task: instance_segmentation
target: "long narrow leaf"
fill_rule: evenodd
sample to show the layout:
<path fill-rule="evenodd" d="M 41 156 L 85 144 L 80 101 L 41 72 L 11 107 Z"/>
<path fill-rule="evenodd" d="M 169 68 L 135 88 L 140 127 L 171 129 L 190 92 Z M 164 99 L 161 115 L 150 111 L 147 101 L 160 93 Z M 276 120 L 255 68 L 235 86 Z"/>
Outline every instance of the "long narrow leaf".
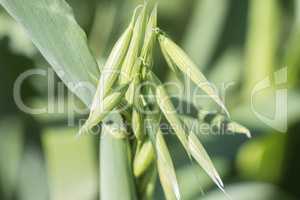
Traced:
<path fill-rule="evenodd" d="M 99 73 L 97 64 L 87 45 L 86 36 L 75 20 L 72 10 L 68 4 L 63 0 L 55 0 L 51 1 L 41 0 L 0 0 L 0 4 L 13 16 L 15 20 L 22 24 L 28 33 L 33 42 L 51 65 L 59 76 L 72 92 L 73 92 L 88 105 L 90 105 L 95 89 L 94 82 L 95 78 L 98 79 Z"/>

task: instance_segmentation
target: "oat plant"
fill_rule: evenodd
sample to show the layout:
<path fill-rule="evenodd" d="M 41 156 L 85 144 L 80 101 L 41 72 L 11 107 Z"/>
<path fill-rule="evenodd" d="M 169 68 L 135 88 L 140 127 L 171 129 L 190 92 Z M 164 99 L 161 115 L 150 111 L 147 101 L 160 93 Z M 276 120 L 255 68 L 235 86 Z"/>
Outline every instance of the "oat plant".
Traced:
<path fill-rule="evenodd" d="M 250 138 L 250 133 L 246 128 L 230 119 L 229 113 L 214 87 L 209 82 L 181 47 L 177 44 L 159 28 L 157 21 L 157 5 L 144 3 L 134 10 L 129 24 L 114 45 L 103 67 L 98 66 L 87 45 L 86 36 L 75 20 L 71 9 L 64 0 L 27 0 L 0 0 L 2 6 L 19 22 L 24 26 L 36 46 L 68 87 L 73 92 L 91 109 L 85 124 L 79 130 L 78 135 L 89 134 L 95 126 L 101 126 L 101 138 L 99 151 L 100 159 L 99 171 L 100 175 L 100 199 L 104 200 L 131 199 L 153 199 L 156 180 L 158 176 L 167 200 L 182 199 L 182 197 L 176 175 L 176 171 L 166 141 L 165 134 L 172 133 L 179 141 L 186 151 L 186 156 L 193 162 L 197 163 L 208 175 L 221 191 L 225 192 L 223 183 L 209 156 L 198 137 L 201 133 L 197 127 L 202 124 L 214 125 L 215 129 L 244 134 Z M 193 117 L 177 111 L 164 85 L 157 77 L 153 71 L 154 59 L 153 52 L 156 45 L 160 47 L 160 51 L 171 69 L 181 82 L 181 76 L 186 76 L 211 98 L 221 109 L 220 113 L 197 109 L 198 117 Z M 171 129 L 166 131 L 161 128 L 162 123 L 167 124 Z M 87 83 L 94 87 L 88 89 L 81 86 Z"/>

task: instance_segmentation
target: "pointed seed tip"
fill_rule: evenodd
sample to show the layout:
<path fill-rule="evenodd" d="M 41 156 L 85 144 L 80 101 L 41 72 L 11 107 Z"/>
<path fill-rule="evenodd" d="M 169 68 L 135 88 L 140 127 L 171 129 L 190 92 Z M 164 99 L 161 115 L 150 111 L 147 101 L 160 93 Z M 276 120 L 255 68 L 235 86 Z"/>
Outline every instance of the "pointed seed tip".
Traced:
<path fill-rule="evenodd" d="M 138 5 L 135 9 L 134 9 L 132 17 L 132 21 L 134 21 L 137 15 L 139 8 L 140 10 L 143 6 L 144 8 L 143 4 Z"/>

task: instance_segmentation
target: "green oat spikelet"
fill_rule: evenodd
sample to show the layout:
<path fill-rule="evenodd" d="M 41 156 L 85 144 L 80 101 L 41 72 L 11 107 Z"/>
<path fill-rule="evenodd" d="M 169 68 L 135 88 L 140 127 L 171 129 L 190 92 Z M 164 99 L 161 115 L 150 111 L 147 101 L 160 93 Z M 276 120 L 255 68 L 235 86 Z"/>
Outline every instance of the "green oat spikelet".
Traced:
<path fill-rule="evenodd" d="M 133 108 L 132 113 L 132 129 L 135 136 L 138 141 L 143 141 L 145 135 L 144 132 L 144 128 L 143 126 L 144 122 L 142 114 L 135 108 Z"/>
<path fill-rule="evenodd" d="M 249 138 L 251 138 L 251 132 L 248 130 L 250 129 L 248 129 L 242 125 L 236 122 L 232 121 L 231 123 L 230 121 L 227 125 L 227 129 L 232 132 L 235 133 L 246 135 Z"/>
<path fill-rule="evenodd" d="M 80 135 L 85 132 L 88 131 L 101 122 L 116 106 L 117 107 L 124 97 L 125 93 L 126 92 L 128 88 L 128 84 L 124 84 L 126 85 L 121 86 L 118 88 L 111 94 L 104 98 L 104 100 L 95 108 L 94 112 L 90 113 L 89 117 L 85 123 L 81 128 L 79 132 L 79 136 Z"/>
<path fill-rule="evenodd" d="M 183 81 L 183 77 L 176 65 L 172 60 L 165 50 L 164 48 L 161 48 L 162 53 L 165 59 L 167 64 L 170 68 L 175 74 L 176 78 L 181 81 Z"/>
<path fill-rule="evenodd" d="M 149 168 L 153 161 L 155 157 L 155 153 L 152 142 L 150 140 L 146 140 L 143 144 L 139 151 L 135 156 L 133 164 L 133 168 L 135 177 L 138 177 L 144 174 L 148 168 Z"/>
<path fill-rule="evenodd" d="M 215 127 L 216 129 L 217 127 L 217 131 L 221 133 L 221 131 L 224 132 L 228 132 L 245 135 L 249 138 L 251 138 L 251 134 L 249 130 L 247 128 L 240 124 L 234 121 L 219 113 L 209 111 L 201 109 L 199 110 L 198 111 L 198 118 L 201 123 L 205 123 Z M 211 118 L 210 122 L 206 120 L 206 118 Z"/>
<path fill-rule="evenodd" d="M 141 53 L 141 57 L 146 65 L 148 66 L 152 66 L 153 60 L 152 62 L 153 52 L 153 48 L 155 44 L 156 36 L 155 29 L 157 26 L 157 4 L 156 4 L 153 9 L 151 13 L 146 27 L 145 33 L 144 44 Z"/>
<path fill-rule="evenodd" d="M 144 130 L 141 124 L 143 124 L 144 118 L 143 114 L 139 112 L 140 103 L 140 92 L 142 91 L 137 91 L 137 88 L 142 81 L 145 80 L 141 76 L 141 71 L 142 67 L 149 67 L 153 62 L 152 54 L 154 43 L 156 36 L 153 30 L 157 24 L 157 6 L 155 5 L 151 13 L 145 30 L 145 34 L 143 46 L 141 52 L 141 56 L 137 60 L 132 71 L 133 80 L 127 93 L 127 98 L 130 105 L 133 104 L 132 115 L 132 125 L 133 131 L 137 139 L 140 141 L 142 140 L 144 135 L 145 135 Z"/>
<path fill-rule="evenodd" d="M 151 13 L 145 29 L 145 35 L 143 44 L 140 55 L 136 60 L 131 72 L 131 81 L 133 78 L 133 82 L 129 89 L 127 96 L 130 105 L 132 102 L 132 98 L 135 94 L 135 90 L 138 84 L 145 78 L 144 74 L 145 74 L 144 70 L 149 67 L 152 66 L 153 60 L 153 49 L 155 41 L 156 36 L 153 30 L 156 27 L 157 23 L 157 7 L 156 4 Z M 137 82 L 136 79 L 140 79 Z M 146 22 L 146 20 L 143 21 Z M 143 72 L 140 71 L 143 70 Z M 140 75 L 143 74 L 142 76 Z"/>
<path fill-rule="evenodd" d="M 180 119 L 178 117 L 175 109 L 167 93 L 163 87 L 162 85 L 158 85 L 156 89 L 156 99 L 157 103 L 159 106 L 165 117 L 170 124 L 176 135 L 179 139 L 181 143 L 184 147 L 187 152 L 188 154 L 189 152 L 187 136 L 185 132 L 184 126 Z"/>
<path fill-rule="evenodd" d="M 205 149 L 197 137 L 193 132 L 190 132 L 188 139 L 189 143 L 189 148 L 192 156 L 202 168 L 210 177 L 214 182 L 220 189 L 220 190 L 224 191 L 224 186 L 222 181 L 210 158 Z"/>
<path fill-rule="evenodd" d="M 94 96 L 93 101 L 91 108 L 91 112 L 95 112 L 94 111 L 96 107 L 104 98 L 111 90 L 119 74 L 119 71 L 123 62 L 125 56 L 131 39 L 137 11 L 140 7 L 137 7 L 134 12 L 131 22 L 122 35 L 115 44 L 103 68 L 98 84 L 97 88 L 96 93 Z"/>
<path fill-rule="evenodd" d="M 133 32 L 129 47 L 123 64 L 121 69 L 120 80 L 119 80 L 121 84 L 127 83 L 131 81 L 132 75 L 132 71 L 136 62 L 138 58 L 140 49 L 141 41 L 143 37 L 143 26 L 145 19 L 146 21 L 146 16 L 147 6 L 145 5 L 144 4 L 143 8 L 136 21 L 133 30 Z"/>
<path fill-rule="evenodd" d="M 180 200 L 181 198 L 179 187 L 176 175 L 174 166 L 167 146 L 164 140 L 163 135 L 160 129 L 159 129 L 156 135 L 156 144 L 157 160 L 157 164 L 159 175 L 160 180 L 167 200 L 172 200 L 177 199 L 175 200 Z"/>
<path fill-rule="evenodd" d="M 170 39 L 166 36 L 160 33 L 158 37 L 160 45 L 164 52 L 166 52 L 169 57 L 183 73 L 187 75 L 195 84 L 205 92 L 223 109 L 225 113 L 229 116 L 229 113 L 221 99 L 215 90 L 208 81 L 203 74 L 199 71 L 197 67 L 184 51 L 176 44 Z"/>

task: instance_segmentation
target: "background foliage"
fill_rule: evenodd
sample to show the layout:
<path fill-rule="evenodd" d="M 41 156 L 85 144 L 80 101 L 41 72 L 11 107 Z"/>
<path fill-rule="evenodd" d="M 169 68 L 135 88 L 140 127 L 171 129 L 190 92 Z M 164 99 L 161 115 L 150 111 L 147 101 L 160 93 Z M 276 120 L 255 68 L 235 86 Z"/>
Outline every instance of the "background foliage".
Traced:
<path fill-rule="evenodd" d="M 171 0 L 159 0 L 159 26 L 163 29 L 188 52 L 212 82 L 217 84 L 226 81 L 232 81 L 236 83 L 230 90 L 226 97 L 226 102 L 233 119 L 242 123 L 250 129 L 253 135 L 251 140 L 236 135 L 212 136 L 203 137 L 204 144 L 214 161 L 224 180 L 228 193 L 235 199 L 298 199 L 300 195 L 298 186 L 300 164 L 298 158 L 300 109 L 298 105 L 300 98 L 299 88 L 300 50 L 300 0 L 247 0 L 243 1 L 235 0 Z M 0 100 L 0 199 L 98 199 L 98 136 L 91 136 L 75 139 L 76 127 L 67 127 L 67 113 L 31 115 L 21 112 L 16 106 L 13 99 L 13 85 L 19 74 L 29 69 L 47 69 L 49 65 L 33 45 L 21 26 L 10 17 L 1 6 L 0 12 L 0 86 L 2 94 Z M 101 66 L 118 36 L 130 19 L 131 11 L 140 2 L 136 0 L 123 1 L 119 0 L 67 0 L 74 11 L 76 20 L 86 33 L 89 46 Z M 286 134 L 279 133 L 259 120 L 250 109 L 249 97 L 253 84 L 276 71 L 284 66 L 288 66 L 288 85 L 289 89 L 288 116 L 288 130 Z M 167 142 L 174 161 L 184 199 L 225 199 L 224 195 L 215 188 L 207 176 L 199 169 L 188 161 L 184 155 L 183 150 L 173 137 L 169 135 Z M 67 101 L 63 99 L 57 99 L 57 87 L 54 94 L 48 93 L 47 80 L 42 78 L 33 78 L 25 82 L 22 89 L 22 97 L 28 105 L 39 107 L 45 105 L 57 107 L 58 101 Z M 271 115 L 274 107 L 273 88 L 264 92 L 258 103 L 258 110 Z M 173 76 L 160 56 L 156 56 L 155 69 L 161 80 L 174 80 Z M 53 37 L 68 33 L 71 46 L 73 40 L 84 36 L 61 30 L 52 30 Z M 66 57 L 60 59 L 67 64 L 79 66 L 80 55 L 76 61 Z M 158 183 L 155 192 L 155 199 L 164 199 L 163 193 Z M 214 109 L 210 102 L 202 101 L 195 104 Z M 97 70 L 90 66 L 86 66 L 96 74 Z M 70 51 L 75 48 L 66 48 L 66 53 Z M 90 57 L 90 63 L 96 62 Z M 57 76 L 56 82 L 62 82 Z M 63 22 L 62 28 L 68 27 Z M 59 40 L 53 48 L 60 44 Z M 201 193 L 201 187 L 206 193 Z M 44 19 L 42 14 L 40 20 Z M 63 91 L 67 94 L 67 89 Z"/>

